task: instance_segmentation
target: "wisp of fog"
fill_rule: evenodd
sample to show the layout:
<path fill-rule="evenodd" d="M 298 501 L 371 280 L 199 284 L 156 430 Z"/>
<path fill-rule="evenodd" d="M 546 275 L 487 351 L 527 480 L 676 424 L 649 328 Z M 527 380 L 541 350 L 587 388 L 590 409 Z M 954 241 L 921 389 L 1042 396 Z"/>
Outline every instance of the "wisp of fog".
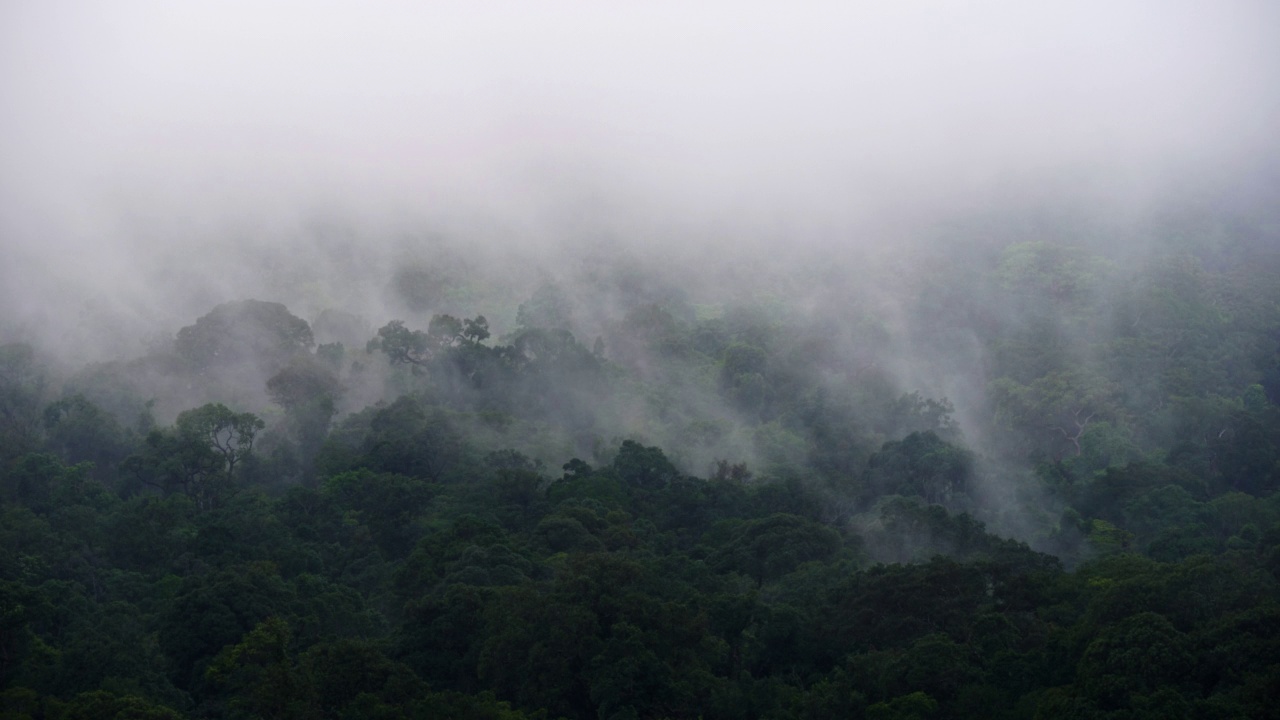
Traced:
<path fill-rule="evenodd" d="M 846 329 L 872 315 L 890 333 L 878 356 L 901 390 L 952 398 L 959 421 L 983 410 L 983 350 L 972 337 L 949 337 L 944 361 L 934 341 L 907 327 L 917 301 L 946 266 L 1001 244 L 1059 239 L 1066 233 L 1119 259 L 1142 259 L 1171 210 L 1188 205 L 1249 215 L 1274 205 L 1280 119 L 1280 10 L 1268 2 L 821 3 L 789 8 L 763 3 L 585 5 L 574 3 L 229 3 L 198 6 L 157 2 L 8 4 L 0 18 L 0 340 L 29 342 L 77 362 L 137 357 L 218 304 L 248 298 L 279 302 L 308 321 L 340 308 L 369 331 L 395 317 L 425 325 L 431 312 L 488 313 L 496 332 L 513 328 L 515 307 L 542 287 L 571 286 L 585 342 L 627 311 L 615 297 L 588 291 L 604 263 L 621 263 L 664 287 L 679 287 L 690 307 L 776 302 L 810 317 L 831 316 L 831 343 L 845 343 L 849 377 L 868 363 Z M 487 307 L 462 307 L 456 293 L 415 297 L 408 289 L 453 273 L 488 286 Z"/>

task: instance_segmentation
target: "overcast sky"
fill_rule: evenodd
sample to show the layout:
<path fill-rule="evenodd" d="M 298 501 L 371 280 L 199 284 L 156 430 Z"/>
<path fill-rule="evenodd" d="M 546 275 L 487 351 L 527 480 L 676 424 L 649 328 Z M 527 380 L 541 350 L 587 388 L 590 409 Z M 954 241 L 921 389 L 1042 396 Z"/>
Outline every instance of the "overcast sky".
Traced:
<path fill-rule="evenodd" d="M 294 214 L 345 203 L 366 212 L 434 211 L 462 205 L 516 215 L 533 213 L 563 194 L 594 193 L 678 213 L 851 217 L 1055 173 L 1105 179 L 1121 188 L 1193 166 L 1223 166 L 1276 154 L 1280 109 L 1280 4 L 1266 1 L 1056 2 L 625 3 L 551 2 L 54 2 L 0 3 L 0 251 L 10 283 L 37 265 L 66 264 L 62 279 L 129 272 L 131 258 L 151 248 L 127 238 L 139 216 L 210 232 L 238 213 Z"/>

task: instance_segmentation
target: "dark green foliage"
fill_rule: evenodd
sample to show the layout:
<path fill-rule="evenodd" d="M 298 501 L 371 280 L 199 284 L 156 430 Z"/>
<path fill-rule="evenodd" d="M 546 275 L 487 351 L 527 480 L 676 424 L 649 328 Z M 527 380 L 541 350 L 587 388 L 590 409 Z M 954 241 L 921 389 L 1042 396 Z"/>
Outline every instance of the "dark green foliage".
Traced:
<path fill-rule="evenodd" d="M 366 470 L 357 470 L 333 476 L 325 480 L 321 488 L 321 497 L 334 508 L 343 510 L 343 523 L 347 525 L 357 524 L 366 528 L 379 548 L 389 557 L 402 557 L 408 553 L 416 541 L 415 520 L 427 506 L 433 494 L 433 487 L 422 480 L 388 473 L 379 474 Z"/>
<path fill-rule="evenodd" d="M 675 467 L 668 460 L 658 447 L 645 447 L 628 439 L 622 445 L 612 464 L 612 471 L 624 485 L 642 489 L 659 489 L 665 487 L 677 478 L 679 474 Z"/>
<path fill-rule="evenodd" d="M 41 413 L 45 403 L 46 379 L 39 366 L 39 362 L 34 348 L 25 344 L 0 344 L 0 463 L 6 464 L 20 456 L 38 449 L 41 435 Z"/>
<path fill-rule="evenodd" d="M 1134 615 L 1102 631 L 1086 646 L 1077 671 L 1077 686 L 1082 694 L 1103 710 L 1118 710 L 1133 702 L 1134 696 L 1146 696 L 1161 689 L 1180 690 L 1195 664 L 1190 639 L 1173 627 L 1169 621 L 1158 614 L 1148 612 Z"/>
<path fill-rule="evenodd" d="M 51 404 L 44 409 L 46 444 L 50 449 L 73 463 L 92 462 L 95 476 L 107 484 L 114 485 L 117 465 L 129 454 L 132 447 L 131 439 L 115 418 L 82 396 L 77 394 Z"/>
<path fill-rule="evenodd" d="M 367 348 L 369 352 L 378 351 L 385 352 L 392 362 L 401 363 L 423 364 L 428 359 L 430 347 L 427 335 L 421 332 L 408 330 L 402 321 L 393 321 L 378 330 L 377 338 L 369 341 Z"/>
<path fill-rule="evenodd" d="M 290 590 L 271 565 L 256 563 L 186 578 L 159 624 L 159 646 L 169 659 L 171 676 L 179 686 L 196 691 L 204 690 L 203 675 L 210 662 L 224 647 L 234 644 L 261 622 L 285 612 L 294 599 Z"/>
<path fill-rule="evenodd" d="M 266 424 L 252 413 L 237 413 L 220 404 L 212 403 L 181 413 L 172 428 L 151 431 L 146 438 L 140 452 L 127 458 L 121 465 L 121 471 L 141 483 L 160 490 L 166 494 L 181 492 L 192 498 L 201 509 L 212 509 L 232 497 L 239 488 L 238 467 L 251 456 L 257 434 Z"/>
<path fill-rule="evenodd" d="M 1275 277 L 1212 252 L 1158 258 L 1129 270 L 1084 242 L 986 240 L 977 255 L 936 257 L 891 319 L 852 289 L 816 287 L 805 311 L 768 299 L 720 306 L 635 268 L 601 269 L 575 286 L 546 283 L 513 313 L 490 299 L 477 303 L 492 319 L 435 313 L 420 331 L 391 320 L 360 353 L 370 326 L 355 316 L 322 312 L 315 354 L 309 327 L 276 303 L 222 304 L 143 359 L 93 366 L 50 394 L 37 353 L 25 345 L 0 345 L 0 697 L 6 717 L 553 718 L 773 718 L 1274 717 L 1280 677 L 1280 412 L 1276 404 Z M 407 265 L 395 285 L 407 309 L 433 313 L 485 295 L 465 269 Z M 900 385 L 903 376 L 935 377 L 958 394 L 955 405 Z M 909 347 L 928 349 L 910 368 L 891 367 Z M 606 312 L 587 293 L 602 287 L 613 293 Z M 242 397 L 235 410 L 208 399 Z"/>
<path fill-rule="evenodd" d="M 795 515 L 775 514 L 762 519 L 736 523 L 729 528 L 718 529 L 715 534 L 728 533 L 728 541 L 721 541 L 720 548 L 711 558 L 712 566 L 718 569 L 731 569 L 741 572 L 754 580 L 757 587 L 763 586 L 766 581 L 775 581 L 794 570 L 803 562 L 829 559 L 841 547 L 841 540 L 837 532 Z"/>
<path fill-rule="evenodd" d="M 957 495 L 965 492 L 970 482 L 973 460 L 969 453 L 940 439 L 934 432 L 912 433 L 902 440 L 887 443 L 869 459 L 863 493 L 868 500 L 888 495 L 919 496 L 929 503 L 947 504 Z"/>
<path fill-rule="evenodd" d="M 450 350 L 473 348 L 489 337 L 488 322 L 482 315 L 470 320 L 461 320 L 449 315 L 436 315 L 431 318 L 426 332 L 409 330 L 402 321 L 393 321 L 378 330 L 377 337 L 369 341 L 367 348 L 368 352 L 382 351 L 394 363 L 405 363 L 421 367 L 429 367 L 433 361 L 446 359 Z"/>
<path fill-rule="evenodd" d="M 338 428 L 340 435 L 331 438 L 317 460 L 321 472 L 332 474 L 363 467 L 379 472 L 394 473 L 436 482 L 445 479 L 461 460 L 463 452 L 462 439 L 447 412 L 405 395 L 388 406 L 370 408 L 364 413 L 348 418 L 346 427 Z"/>
<path fill-rule="evenodd" d="M 551 484 L 547 491 L 547 497 L 554 504 L 573 498 L 590 499 L 611 507 L 622 507 L 627 501 L 627 493 L 621 482 L 614 475 L 603 473 L 594 473 L 587 464 L 575 458 L 563 467 L 567 472 L 563 478 Z"/>
<path fill-rule="evenodd" d="M 103 691 L 78 694 L 62 711 L 61 717 L 69 718 L 127 718 L 139 720 L 180 720 L 184 717 L 181 713 L 162 705 L 154 704 L 142 698 L 128 695 L 122 697 Z"/>

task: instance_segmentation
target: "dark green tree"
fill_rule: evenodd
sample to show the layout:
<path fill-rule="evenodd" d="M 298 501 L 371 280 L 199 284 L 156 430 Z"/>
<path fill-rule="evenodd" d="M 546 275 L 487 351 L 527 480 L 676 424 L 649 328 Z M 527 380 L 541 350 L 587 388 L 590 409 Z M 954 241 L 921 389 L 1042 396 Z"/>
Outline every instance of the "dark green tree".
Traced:
<path fill-rule="evenodd" d="M 266 424 L 252 413 L 237 413 L 220 404 L 212 403 L 180 414 L 172 428 L 154 431 L 147 436 L 140 453 L 131 456 L 122 463 L 122 470 L 133 474 L 140 481 L 166 492 L 180 491 L 193 498 L 201 509 L 212 509 L 236 491 L 237 468 L 252 452 L 257 434 Z"/>

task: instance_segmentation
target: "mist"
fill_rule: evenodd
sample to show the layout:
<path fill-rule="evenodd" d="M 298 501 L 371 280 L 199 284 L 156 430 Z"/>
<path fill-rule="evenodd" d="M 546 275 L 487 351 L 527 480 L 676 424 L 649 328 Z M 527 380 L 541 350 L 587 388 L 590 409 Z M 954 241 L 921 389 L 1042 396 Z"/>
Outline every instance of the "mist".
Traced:
<path fill-rule="evenodd" d="M 921 232 L 921 218 L 943 221 L 1038 191 L 1137 217 L 1190 176 L 1244 173 L 1275 157 L 1280 59 L 1269 35 L 1278 15 L 1268 3 L 1051 3 L 905 4 L 895 8 L 825 5 L 805 10 L 718 4 L 694 10 L 661 3 L 645 8 L 586 8 L 569 4 L 439 4 L 429 9 L 382 1 L 355 11 L 330 3 L 219 4 L 217 8 L 179 9 L 162 3 L 58 4 L 5 8 L 0 82 L 3 218 L 7 304 L 20 318 L 42 313 L 62 294 L 124 303 L 127 308 L 186 305 L 183 291 L 233 295 L 254 281 L 256 267 L 216 267 L 210 288 L 165 288 L 157 298 L 154 282 L 187 263 L 218 262 L 225 250 L 310 240 L 315 223 L 340 219 L 363 254 L 386 257 L 397 235 L 434 230 L 496 254 L 543 258 L 577 235 L 628 242 L 654 254 L 692 246 L 714 251 L 815 247 L 840 253 L 895 244 Z"/>
<path fill-rule="evenodd" d="M 1270 3 L 984 3 L 830 4 L 784 11 L 761 4 L 608 8 L 564 3 L 373 3 L 354 9 L 331 3 L 225 3 L 197 9 L 137 1 L 104 6 L 68 2 L 5 6 L 0 17 L 0 342 L 29 342 L 70 364 L 135 358 L 170 343 L 175 332 L 221 303 L 250 298 L 281 303 L 309 322 L 340 309 L 369 335 L 392 318 L 423 329 L 432 313 L 487 316 L 498 337 L 517 328 L 516 308 L 545 286 L 564 292 L 579 341 L 606 340 L 610 359 L 716 422 L 740 423 L 743 411 L 695 388 L 698 368 L 664 369 L 620 330 L 637 301 L 663 302 L 681 323 L 705 320 L 732 306 L 752 306 L 825 349 L 817 373 L 833 392 L 874 375 L 880 392 L 949 399 L 965 440 L 979 449 L 995 448 L 985 373 L 994 362 L 983 339 L 961 322 L 946 329 L 947 276 L 999 264 L 1001 249 L 1019 242 L 1067 242 L 1132 268 L 1179 237 L 1167 228 L 1247 224 L 1259 246 L 1274 242 L 1280 117 L 1280 53 L 1271 36 L 1280 14 Z M 716 445 L 676 458 L 691 473 L 728 454 L 761 466 L 787 453 L 737 429 Z M 651 407 L 622 404 L 597 411 L 614 433 L 676 443 L 685 426 L 662 427 Z M 974 312 L 994 323 L 1022 324 L 1024 308 L 995 304 Z M 389 392 L 376 384 L 353 388 L 346 413 Z M 263 376 L 248 396 L 264 404 Z"/>
<path fill-rule="evenodd" d="M 0 649 L 0 697 L 14 717 L 358 717 L 770 718 L 1273 717 L 1280 663 L 1280 447 L 1280 2 L 1217 0 L 738 3 L 430 1 L 0 2 Z"/>

